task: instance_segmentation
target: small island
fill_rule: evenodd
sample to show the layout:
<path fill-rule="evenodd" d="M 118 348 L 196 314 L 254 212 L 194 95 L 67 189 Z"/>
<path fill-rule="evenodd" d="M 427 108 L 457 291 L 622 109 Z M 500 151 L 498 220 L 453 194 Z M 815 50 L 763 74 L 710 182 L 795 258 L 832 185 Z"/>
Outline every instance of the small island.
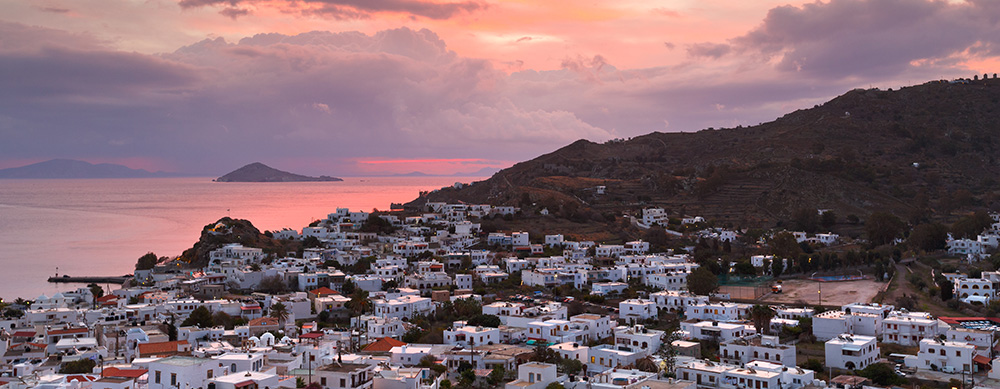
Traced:
<path fill-rule="evenodd" d="M 213 181 L 218 182 L 324 182 L 343 181 L 341 178 L 326 176 L 313 177 L 296 174 L 275 169 L 259 162 L 254 162 L 218 178 Z"/>

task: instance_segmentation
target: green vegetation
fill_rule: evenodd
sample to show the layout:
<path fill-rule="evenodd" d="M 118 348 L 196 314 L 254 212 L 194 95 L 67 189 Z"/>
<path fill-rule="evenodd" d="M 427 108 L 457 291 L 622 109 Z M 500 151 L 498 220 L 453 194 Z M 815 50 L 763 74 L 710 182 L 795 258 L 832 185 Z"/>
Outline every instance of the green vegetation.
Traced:
<path fill-rule="evenodd" d="M 719 287 L 717 277 L 709 270 L 703 267 L 699 267 L 690 274 L 687 279 L 687 284 L 688 290 L 697 295 L 709 295 L 715 292 Z"/>
<path fill-rule="evenodd" d="M 138 258 L 135 266 L 135 270 L 146 270 L 153 269 L 157 263 L 159 259 L 153 252 L 149 252 Z"/>
<path fill-rule="evenodd" d="M 95 366 L 96 366 L 96 361 L 89 359 L 82 359 L 74 361 L 65 363 L 59 370 L 59 374 L 88 374 L 92 373 Z"/>

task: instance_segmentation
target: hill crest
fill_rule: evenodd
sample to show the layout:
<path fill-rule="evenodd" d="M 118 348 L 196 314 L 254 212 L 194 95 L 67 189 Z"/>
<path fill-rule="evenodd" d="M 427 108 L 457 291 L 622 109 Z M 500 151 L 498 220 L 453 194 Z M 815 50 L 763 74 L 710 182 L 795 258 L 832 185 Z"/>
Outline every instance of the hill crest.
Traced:
<path fill-rule="evenodd" d="M 425 201 L 458 201 L 526 206 L 545 204 L 550 212 L 572 202 L 596 215 L 658 205 L 677 215 L 699 215 L 726 224 L 745 227 L 770 227 L 785 222 L 798 209 L 831 209 L 842 218 L 848 215 L 864 217 L 874 211 L 888 211 L 913 222 L 1000 205 L 1000 186 L 995 178 L 1000 172 L 996 154 L 1000 146 L 1000 79 L 957 82 L 935 81 L 898 90 L 855 89 L 814 108 L 795 111 L 762 125 L 681 133 L 655 133 L 599 144 L 581 139 L 552 152 L 502 170 L 489 179 L 459 189 L 445 188 L 424 195 L 408 205 L 418 207 Z M 596 186 L 605 186 L 604 195 L 597 194 Z"/>

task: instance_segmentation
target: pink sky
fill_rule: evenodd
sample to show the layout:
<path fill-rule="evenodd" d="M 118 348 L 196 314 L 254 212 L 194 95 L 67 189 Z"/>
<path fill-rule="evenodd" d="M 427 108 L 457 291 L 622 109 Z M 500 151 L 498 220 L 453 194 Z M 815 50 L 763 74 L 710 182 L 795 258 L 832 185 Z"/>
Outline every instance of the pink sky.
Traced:
<path fill-rule="evenodd" d="M 893 87 L 996 71 L 999 8 L 994 2 L 915 0 L 739 1 L 706 0 L 556 2 L 552 1 L 426 0 L 60 0 L 0 1 L 0 71 L 15 75 L 0 85 L 0 168 L 53 158 L 72 158 L 98 162 L 119 162 L 137 168 L 216 175 L 256 160 L 309 174 L 451 173 L 505 166 L 552 151 L 581 138 L 598 142 L 659 131 L 683 131 L 757 124 L 824 101 L 857 87 Z"/>

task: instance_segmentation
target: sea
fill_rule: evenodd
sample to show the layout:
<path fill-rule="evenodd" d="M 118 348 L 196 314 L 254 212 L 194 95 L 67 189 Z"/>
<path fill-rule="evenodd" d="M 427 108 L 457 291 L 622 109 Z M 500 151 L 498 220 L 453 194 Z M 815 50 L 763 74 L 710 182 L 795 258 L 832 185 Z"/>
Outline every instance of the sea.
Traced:
<path fill-rule="evenodd" d="M 298 230 L 340 208 L 369 211 L 373 209 L 388 210 L 391 203 L 406 203 L 418 197 L 418 192 L 482 180 L 487 177 L 354 177 L 338 182 L 258 183 L 218 183 L 209 178 L 90 179 L 0 179 L 0 297 L 7 301 L 20 297 L 31 300 L 43 294 L 50 296 L 57 292 L 77 289 L 87 285 L 47 283 L 47 278 L 53 276 L 119 276 L 132 273 L 137 258 L 150 251 L 160 256 L 176 256 L 196 242 L 203 227 L 227 216 L 251 221 L 260 230 L 279 230 L 286 227 Z M 107 289 L 116 289 L 117 285 L 101 285 Z"/>

